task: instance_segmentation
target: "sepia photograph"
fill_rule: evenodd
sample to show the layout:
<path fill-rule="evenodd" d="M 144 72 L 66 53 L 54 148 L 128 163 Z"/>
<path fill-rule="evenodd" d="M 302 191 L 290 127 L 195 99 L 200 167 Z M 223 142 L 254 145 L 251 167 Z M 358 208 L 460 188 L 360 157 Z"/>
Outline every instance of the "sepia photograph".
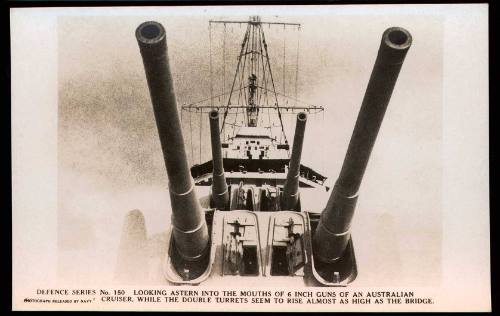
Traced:
<path fill-rule="evenodd" d="M 54 310 L 415 311 L 490 311 L 489 259 L 487 5 L 388 5 L 324 6 L 260 6 L 12 9 L 13 225 L 13 308 L 20 310 Z M 463 65 L 461 55 L 474 54 L 469 64 Z M 15 199 L 27 191 L 37 192 L 27 199 Z"/>

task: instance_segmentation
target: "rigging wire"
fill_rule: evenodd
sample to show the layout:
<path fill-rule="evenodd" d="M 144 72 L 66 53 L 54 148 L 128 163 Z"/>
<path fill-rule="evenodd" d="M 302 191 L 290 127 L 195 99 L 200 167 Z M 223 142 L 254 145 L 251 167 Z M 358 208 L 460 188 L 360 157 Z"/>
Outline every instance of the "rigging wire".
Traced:
<path fill-rule="evenodd" d="M 203 99 L 190 104 L 186 106 L 182 106 L 181 108 L 185 111 L 189 111 L 193 109 L 194 108 L 197 113 L 197 109 L 196 105 L 202 103 L 209 101 L 210 101 L 210 98 L 205 98 L 207 99 Z M 221 94 L 217 95 L 216 94 L 213 98 L 214 100 L 221 97 L 223 95 Z M 226 95 L 230 93 L 231 92 L 225 92 Z M 247 88 L 247 86 L 242 87 L 245 88 Z M 214 108 L 218 106 L 213 106 Z M 234 90 L 236 91 L 240 90 L 238 89 L 239 90 Z"/>
<path fill-rule="evenodd" d="M 279 119 L 281 125 L 282 135 L 285 139 L 285 142 L 287 142 L 286 136 L 284 130 L 281 114 L 281 112 L 279 108 L 276 90 L 273 77 L 269 59 L 269 54 L 267 48 L 267 44 L 265 40 L 265 36 L 263 32 L 262 31 L 263 42 L 266 55 L 267 63 L 269 71 L 269 73 L 273 89 L 275 96 L 275 103 L 278 114 Z M 280 139 L 281 141 L 281 136 Z"/>
<path fill-rule="evenodd" d="M 202 149 L 202 132 L 203 126 L 202 111 L 200 111 L 200 124 L 199 131 L 200 129 L 199 138 L 199 162 L 201 165 Z"/>
<path fill-rule="evenodd" d="M 321 164 L 322 166 L 321 165 L 322 170 L 325 170 L 325 164 L 326 156 L 325 154 L 327 153 L 324 153 L 320 156 L 322 156 L 322 160 Z M 325 114 L 324 116 L 324 110 L 322 113 L 322 125 L 321 129 L 324 131 L 325 129 L 324 118 Z M 324 151 L 324 148 L 323 149 Z"/>
<path fill-rule="evenodd" d="M 267 106 L 269 106 L 269 101 L 267 85 L 268 87 L 268 80 L 266 76 L 266 71 L 263 51 L 262 42 L 263 38 L 262 36 L 263 32 L 262 25 L 259 25 L 259 34 L 260 52 L 262 71 L 262 76 L 263 86 L 265 87 L 264 92 L 264 97 L 266 105 Z M 273 137 L 273 131 L 271 121 L 270 109 L 268 107 L 267 109 L 267 113 L 269 128 L 271 140 Z M 260 99 L 258 104 L 262 104 Z M 260 96 L 262 96 L 262 93 L 260 93 Z"/>
<path fill-rule="evenodd" d="M 295 106 L 297 106 L 298 94 L 298 84 L 299 66 L 299 58 L 300 34 L 300 25 L 297 29 L 297 43 L 296 60 L 296 64 L 295 83 Z"/>
<path fill-rule="evenodd" d="M 249 43 L 248 41 L 249 37 L 247 37 L 247 39 L 243 44 L 245 47 L 245 52 L 243 56 L 243 65 L 241 73 L 241 76 L 239 80 L 240 84 L 240 90 L 242 94 L 245 105 L 246 106 L 248 106 L 247 99 L 246 90 L 244 87 L 243 89 L 244 85 L 245 72 L 247 65 L 246 63 L 249 50 Z M 246 118 L 244 109 L 243 111 L 242 109 L 242 122 L 244 122 L 245 118 Z M 251 25 L 249 25 L 249 30 L 248 28 L 249 35 L 250 37 L 250 30 L 252 30 L 253 29 Z"/>
<path fill-rule="evenodd" d="M 283 73 L 283 83 L 282 81 L 283 89 L 283 94 L 286 94 L 286 25 L 283 25 L 283 65 L 282 69 Z M 290 118 L 289 120 L 288 118 L 288 124 L 289 122 Z M 288 150 L 288 155 L 290 154 Z M 283 134 L 284 135 L 285 135 L 284 131 Z M 281 138 L 280 136 L 280 140 L 281 142 Z"/>
<path fill-rule="evenodd" d="M 259 30 L 258 34 L 259 38 L 259 54 L 260 58 L 258 58 L 259 68 L 258 66 L 258 71 L 260 71 L 260 66 L 262 66 L 262 83 L 265 87 L 265 84 L 266 86 L 265 79 L 266 81 L 264 64 L 263 62 L 262 47 L 261 43 L 262 39 L 260 30 L 261 26 L 259 26 Z M 261 89 L 257 89 L 258 96 L 257 101 L 260 106 L 262 103 L 262 94 L 260 90 L 263 90 Z M 259 84 L 257 81 L 257 86 L 259 86 Z"/>
<path fill-rule="evenodd" d="M 226 94 L 225 93 L 225 68 L 226 60 L 225 56 L 226 50 L 226 25 L 224 22 L 223 39 L 223 44 L 222 65 L 223 69 L 222 80 L 222 95 Z M 223 101 L 225 101 L 224 98 Z"/>
<path fill-rule="evenodd" d="M 222 100 L 224 104 L 225 102 L 225 97 L 224 99 L 225 91 L 225 70 L 226 58 L 225 60 L 226 47 L 225 42 L 226 44 L 226 25 L 224 22 L 223 27 L 224 25 L 223 34 L 223 52 L 222 57 L 223 61 L 222 62 L 223 71 L 222 90 L 222 94 L 223 98 Z M 224 125 L 223 123 L 221 134 L 222 132 L 223 140 L 224 141 L 226 140 L 225 135 Z"/>
<path fill-rule="evenodd" d="M 287 26 L 283 25 L 283 94 L 286 94 L 286 89 L 285 91 L 286 85 L 286 76 L 285 72 L 286 66 L 286 27 Z"/>
<path fill-rule="evenodd" d="M 323 110 L 322 107 L 316 106 L 310 103 L 308 103 L 302 100 L 285 95 L 278 92 L 275 92 L 276 95 L 278 95 L 285 98 L 290 99 L 297 102 L 308 106 L 315 110 L 319 110 L 321 111 Z M 265 87 L 260 87 L 258 88 L 262 89 L 266 90 L 266 89 Z M 272 90 L 267 89 L 270 92 L 272 92 L 274 93 Z"/>
<path fill-rule="evenodd" d="M 243 103 L 246 102 L 246 90 L 245 90 L 247 86 L 244 85 L 244 81 L 246 66 L 247 57 L 249 52 L 249 39 L 251 40 L 252 35 L 251 30 L 253 30 L 252 26 L 249 24 L 247 28 L 246 35 L 242 44 L 242 49 L 244 46 L 244 53 L 240 52 L 239 59 L 243 58 L 243 64 L 241 68 L 241 75 L 238 79 L 239 82 L 238 105 L 243 98 Z M 245 110 L 243 109 L 238 109 L 235 117 L 233 126 L 232 131 L 232 136 L 234 137 L 236 129 L 238 122 L 238 118 L 241 110 L 242 118 L 241 123 L 243 127 L 245 116 Z M 231 93 L 232 95 L 233 90 L 232 88 Z M 245 104 L 245 107 L 249 105 Z M 231 94 L 230 97 L 231 99 Z M 229 106 L 229 101 L 228 104 Z"/>
<path fill-rule="evenodd" d="M 181 129 L 182 132 L 184 132 L 184 115 L 182 109 L 180 112 Z M 184 103 L 183 106 L 182 105 L 181 110 L 184 105 L 185 107 L 185 105 Z"/>
<path fill-rule="evenodd" d="M 242 55 L 244 49 L 244 45 L 242 43 L 242 46 L 239 57 L 238 58 L 238 62 L 237 66 L 232 85 L 231 90 L 227 104 L 224 114 L 223 118 L 222 129 L 224 128 L 225 121 L 228 113 L 229 105 L 230 105 L 232 92 L 234 88 L 235 83 L 239 69 L 241 62 L 241 53 Z M 250 24 L 248 24 L 247 27 L 247 29 L 245 33 L 244 40 L 243 42 L 245 43 L 248 37 L 248 35 Z"/>
<path fill-rule="evenodd" d="M 194 150 L 193 143 L 192 120 L 192 116 L 190 112 L 189 119 L 190 133 L 190 137 L 191 155 L 191 164 L 195 163 L 194 162 Z"/>
<path fill-rule="evenodd" d="M 213 75 L 212 56 L 212 24 L 210 20 L 209 23 L 209 59 L 210 79 L 210 104 L 213 108 Z"/>

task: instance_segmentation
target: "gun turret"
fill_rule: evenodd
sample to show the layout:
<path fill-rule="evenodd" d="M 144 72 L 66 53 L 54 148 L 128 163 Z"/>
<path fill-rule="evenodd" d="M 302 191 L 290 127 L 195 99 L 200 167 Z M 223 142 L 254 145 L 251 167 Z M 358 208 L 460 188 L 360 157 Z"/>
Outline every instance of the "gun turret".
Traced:
<path fill-rule="evenodd" d="M 326 206 L 321 215 L 320 221 L 313 237 L 314 258 L 324 263 L 332 263 L 342 258 L 350 239 L 350 225 L 358 196 L 358 191 L 373 147 L 388 104 L 405 56 L 412 43 L 412 37 L 407 30 L 397 27 L 391 27 L 384 32 L 378 54 L 357 119 L 341 171 Z"/>
<path fill-rule="evenodd" d="M 300 112 L 297 116 L 296 125 L 293 144 L 291 157 L 289 163 L 289 167 L 281 199 L 281 210 L 296 210 L 299 197 L 299 186 L 300 166 L 300 162 L 307 118 L 306 113 Z"/>
<path fill-rule="evenodd" d="M 211 142 L 212 152 L 213 172 L 211 196 L 212 201 L 216 209 L 226 209 L 229 202 L 229 195 L 228 188 L 224 174 L 223 162 L 219 130 L 219 114 L 217 110 L 213 110 L 209 113 L 210 123 Z"/>
<path fill-rule="evenodd" d="M 196 196 L 194 188 L 194 182 L 189 171 L 174 91 L 169 65 L 165 30 L 161 24 L 152 21 L 143 23 L 136 29 L 136 36 L 142 57 L 159 135 L 168 177 L 172 212 L 173 236 L 177 252 L 186 261 L 195 262 L 200 260 L 207 253 L 209 242 L 208 230 L 204 213 Z"/>

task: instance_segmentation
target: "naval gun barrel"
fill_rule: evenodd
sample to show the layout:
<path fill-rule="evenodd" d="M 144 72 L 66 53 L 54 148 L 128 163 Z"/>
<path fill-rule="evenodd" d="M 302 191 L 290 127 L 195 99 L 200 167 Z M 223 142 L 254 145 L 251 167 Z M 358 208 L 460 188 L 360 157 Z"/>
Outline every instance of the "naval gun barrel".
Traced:
<path fill-rule="evenodd" d="M 197 261 L 205 254 L 208 247 L 208 230 L 204 214 L 194 189 L 194 182 L 189 171 L 185 148 L 170 69 L 168 58 L 165 28 L 159 23 L 150 21 L 141 24 L 136 30 L 136 36 L 142 57 L 156 122 L 169 182 L 169 189 L 172 211 L 173 236 L 176 248 L 183 259 L 190 261 Z"/>
<path fill-rule="evenodd" d="M 398 76 L 407 52 L 412 42 L 412 37 L 407 30 L 397 27 L 391 27 L 384 32 L 376 60 L 362 103 L 339 177 L 336 182 L 326 206 L 321 215 L 320 221 L 313 237 L 315 256 L 322 262 L 334 262 L 341 257 L 350 239 L 350 225 L 358 196 L 358 191 L 373 147 Z"/>
<path fill-rule="evenodd" d="M 219 113 L 215 109 L 209 112 L 211 138 L 212 156 L 213 167 L 212 188 L 211 196 L 215 207 L 218 209 L 225 209 L 228 204 L 229 200 L 228 186 L 227 185 L 224 173 L 220 135 L 219 130 Z"/>
<path fill-rule="evenodd" d="M 300 166 L 300 162 L 307 118 L 306 113 L 300 112 L 297 116 L 292 152 L 289 164 L 289 167 L 281 199 L 281 210 L 294 210 L 296 209 L 299 197 L 299 186 Z"/>

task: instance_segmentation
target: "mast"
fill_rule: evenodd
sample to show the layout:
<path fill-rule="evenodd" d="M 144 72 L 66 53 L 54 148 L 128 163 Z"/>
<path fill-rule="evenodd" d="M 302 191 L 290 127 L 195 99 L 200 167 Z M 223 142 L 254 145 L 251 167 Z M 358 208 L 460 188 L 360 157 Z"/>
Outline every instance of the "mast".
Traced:
<path fill-rule="evenodd" d="M 276 88 L 273 77 L 272 70 L 266 43 L 264 32 L 262 28 L 262 24 L 270 24 L 270 22 L 262 22 L 258 16 L 252 16 L 248 22 L 248 26 L 242 43 L 237 66 L 228 100 L 224 114 L 222 126 L 224 126 L 233 95 L 236 91 L 234 86 L 239 78 L 247 75 L 247 82 L 248 92 L 245 106 L 246 108 L 246 126 L 251 127 L 257 127 L 259 116 L 259 106 L 258 101 L 259 93 L 267 93 L 266 79 L 266 75 L 270 77 L 272 90 L 270 91 L 274 96 L 274 104 L 279 116 L 283 132 L 283 127 Z M 238 23 L 240 22 L 222 21 L 211 21 L 211 23 Z M 283 26 L 290 25 L 300 26 L 300 24 L 294 23 L 278 23 Z M 240 80 L 240 86 L 244 83 Z"/>
<path fill-rule="evenodd" d="M 283 122 L 285 114 L 295 114 L 301 112 L 312 114 L 318 113 L 324 110 L 323 106 L 314 105 L 298 100 L 295 92 L 294 97 L 285 95 L 284 91 L 277 91 L 277 85 L 281 83 L 275 81 L 270 55 L 263 26 L 278 26 L 299 31 L 301 26 L 299 23 L 273 22 L 262 21 L 259 16 L 251 16 L 248 21 L 209 20 L 210 56 L 210 98 L 183 106 L 181 110 L 193 113 L 207 113 L 213 110 L 220 112 L 222 123 L 220 127 L 221 138 L 224 142 L 233 135 L 240 127 L 259 127 L 268 129 L 271 138 L 278 139 L 271 135 L 281 133 L 280 143 L 288 143 Z M 240 25 L 246 25 L 242 40 L 238 49 L 235 68 L 229 87 L 225 88 L 226 68 L 226 26 L 235 24 Z M 212 31 L 218 24 L 223 26 L 222 51 L 222 80 L 214 75 L 215 68 L 212 61 L 212 43 L 214 39 Z M 214 95 L 214 84 L 222 86 L 222 94 Z M 296 71 L 295 82 L 298 78 L 298 56 L 295 67 Z M 297 57 L 299 48 L 299 39 L 297 35 Z M 277 47 L 273 46 L 273 51 L 278 51 Z M 269 118 L 263 118 L 263 114 L 269 116 Z M 279 128 L 279 133 L 273 130 Z M 283 75 L 287 72 L 284 67 Z M 283 90 L 286 85 L 283 81 Z M 297 82 L 293 83 L 297 88 Z"/>

